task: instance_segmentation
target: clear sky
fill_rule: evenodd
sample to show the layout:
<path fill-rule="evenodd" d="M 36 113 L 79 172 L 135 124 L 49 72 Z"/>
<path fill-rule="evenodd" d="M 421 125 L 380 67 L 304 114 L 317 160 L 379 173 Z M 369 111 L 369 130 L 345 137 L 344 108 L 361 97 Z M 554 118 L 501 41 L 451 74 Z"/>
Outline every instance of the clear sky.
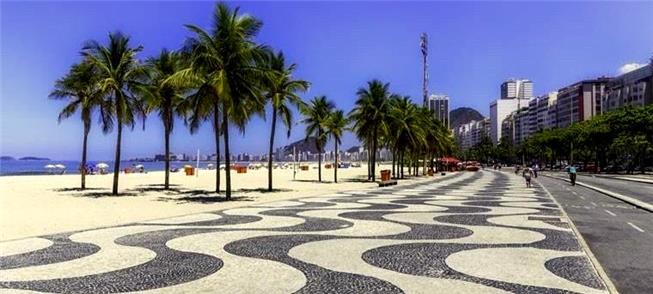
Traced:
<path fill-rule="evenodd" d="M 312 88 L 303 96 L 327 95 L 338 107 L 349 111 L 354 103 L 356 89 L 372 78 L 378 78 L 391 83 L 392 90 L 421 101 L 421 61 L 418 36 L 424 31 L 430 35 L 430 92 L 449 94 L 453 107 L 470 106 L 487 116 L 490 102 L 499 95 L 499 84 L 510 76 L 533 79 L 536 94 L 542 94 L 584 78 L 617 74 L 620 67 L 628 63 L 644 63 L 653 51 L 653 2 L 583 2 L 577 3 L 555 2 L 540 3 L 526 2 L 400 2 L 234 2 L 230 4 L 261 19 L 265 23 L 257 40 L 285 52 L 287 60 L 298 64 L 296 76 L 312 82 Z M 177 49 L 189 35 L 183 24 L 209 25 L 214 2 L 133 2 L 125 1 L 103 2 L 21 2 L 1 1 L 0 6 L 1 19 L 0 154 L 14 156 L 45 156 L 55 159 L 78 159 L 81 149 L 82 127 L 77 116 L 58 124 L 56 118 L 64 103 L 47 99 L 55 80 L 67 72 L 69 66 L 80 60 L 80 49 L 84 41 L 91 39 L 106 42 L 109 31 L 119 30 L 131 36 L 134 45 L 144 45 L 140 60 L 155 54 L 162 48 Z M 145 131 L 140 126 L 123 136 L 123 158 L 152 155 L 163 150 L 162 125 L 155 115 L 147 120 Z M 233 136 L 232 152 L 265 153 L 268 141 L 269 125 L 258 117 L 248 125 L 245 134 Z M 214 148 L 210 125 L 206 125 L 192 137 L 180 122 L 174 132 L 172 144 L 174 152 L 213 152 Z M 89 157 L 96 160 L 113 158 L 115 134 L 103 135 L 95 124 L 89 140 Z M 304 137 L 303 127 L 299 125 L 294 128 L 290 139 L 286 139 L 284 131 L 278 131 L 277 147 Z M 358 142 L 349 134 L 344 141 L 345 149 Z"/>

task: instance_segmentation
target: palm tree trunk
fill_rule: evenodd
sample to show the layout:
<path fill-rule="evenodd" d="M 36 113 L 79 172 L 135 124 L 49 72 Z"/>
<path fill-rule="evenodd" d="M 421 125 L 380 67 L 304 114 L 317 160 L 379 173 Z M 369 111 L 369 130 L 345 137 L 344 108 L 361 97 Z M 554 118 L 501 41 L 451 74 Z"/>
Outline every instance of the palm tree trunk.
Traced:
<path fill-rule="evenodd" d="M 396 178 L 395 168 L 396 158 L 394 150 L 392 152 L 392 177 L 395 178 Z"/>
<path fill-rule="evenodd" d="M 82 156 L 81 165 L 80 173 L 81 171 L 81 190 L 85 190 L 86 186 L 85 178 L 86 174 L 87 150 L 87 144 L 88 136 L 90 129 L 85 123 L 84 129 L 83 144 Z"/>
<path fill-rule="evenodd" d="M 320 139 L 322 135 L 322 132 L 319 128 L 318 131 L 318 135 L 316 140 L 318 151 L 318 181 L 321 182 L 322 182 L 321 175 L 321 171 L 322 147 L 320 143 Z"/>
<path fill-rule="evenodd" d="M 371 155 L 370 151 L 371 149 L 371 145 L 369 142 L 367 145 L 368 156 L 367 157 L 367 167 L 368 177 L 368 181 L 371 180 L 371 174 L 372 176 L 371 170 L 372 166 L 371 161 Z"/>
<path fill-rule="evenodd" d="M 426 175 L 427 173 L 426 169 L 427 165 L 427 156 L 428 156 L 426 152 L 423 155 L 423 166 L 422 175 Z"/>
<path fill-rule="evenodd" d="M 271 192 L 273 188 L 273 153 L 274 139 L 276 126 L 277 112 L 273 104 L 272 111 L 272 123 L 270 139 L 269 147 L 268 160 L 268 191 Z"/>
<path fill-rule="evenodd" d="M 217 102 L 214 108 L 214 130 L 216 154 L 216 193 L 220 193 L 220 184 L 221 180 L 220 169 L 220 160 L 221 162 L 220 155 L 220 127 L 218 107 Z"/>
<path fill-rule="evenodd" d="M 118 185 L 120 168 L 121 148 L 122 125 L 121 117 L 117 117 L 117 136 L 115 156 L 114 163 L 114 175 L 113 180 L 112 195 L 117 195 L 118 193 Z"/>
<path fill-rule="evenodd" d="M 375 175 L 376 167 L 376 153 L 377 147 L 378 133 L 378 129 L 375 129 L 374 132 L 372 145 L 372 166 L 371 170 L 372 176 L 372 181 L 375 181 L 375 179 L 376 173 Z"/>
<path fill-rule="evenodd" d="M 403 180 L 404 176 L 404 153 L 402 150 L 400 153 L 399 151 L 399 156 L 400 160 L 399 163 L 401 175 L 400 175 Z"/>
<path fill-rule="evenodd" d="M 231 200 L 231 188 L 230 165 L 231 159 L 230 161 L 229 141 L 228 118 L 226 111 L 226 105 L 225 107 L 225 111 L 223 114 L 223 129 L 225 149 L 225 160 L 226 168 L 225 166 L 226 176 L 226 185 L 225 196 L 226 200 Z"/>
<path fill-rule="evenodd" d="M 165 128 L 164 132 L 165 140 L 165 172 L 164 189 L 167 190 L 169 189 L 170 164 L 170 132 L 169 123 L 168 125 L 163 128 Z"/>
<path fill-rule="evenodd" d="M 334 174 L 334 182 L 337 183 L 337 179 L 338 161 L 338 144 L 336 141 L 335 146 L 335 157 Z"/>

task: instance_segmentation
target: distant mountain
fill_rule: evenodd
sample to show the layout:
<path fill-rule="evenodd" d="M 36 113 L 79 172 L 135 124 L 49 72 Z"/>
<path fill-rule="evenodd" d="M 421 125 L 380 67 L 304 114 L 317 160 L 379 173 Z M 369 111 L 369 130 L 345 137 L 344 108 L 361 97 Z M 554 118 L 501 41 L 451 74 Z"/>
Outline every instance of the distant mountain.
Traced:
<path fill-rule="evenodd" d="M 477 120 L 476 121 L 484 119 L 484 116 L 480 114 L 477 110 L 467 107 L 461 107 L 455 109 L 450 112 L 450 124 L 451 128 L 455 128 L 463 124 L 469 123 L 473 120 Z"/>
<path fill-rule="evenodd" d="M 16 159 L 10 156 L 0 156 L 0 160 L 14 160 Z"/>
<path fill-rule="evenodd" d="M 28 160 L 37 161 L 47 161 L 51 160 L 49 158 L 45 158 L 37 157 L 27 156 L 29 157 L 23 157 L 18 159 L 21 160 L 26 160 L 30 161 Z"/>
<path fill-rule="evenodd" d="M 316 146 L 316 137 L 309 137 L 308 138 L 299 140 L 292 143 L 283 147 L 283 156 L 291 155 L 293 151 L 293 147 L 295 147 L 295 151 L 299 153 L 307 151 L 313 154 L 319 153 Z"/>
<path fill-rule="evenodd" d="M 346 152 L 350 153 L 354 153 L 359 151 L 360 150 L 360 146 L 352 146 L 352 147 L 346 150 Z"/>

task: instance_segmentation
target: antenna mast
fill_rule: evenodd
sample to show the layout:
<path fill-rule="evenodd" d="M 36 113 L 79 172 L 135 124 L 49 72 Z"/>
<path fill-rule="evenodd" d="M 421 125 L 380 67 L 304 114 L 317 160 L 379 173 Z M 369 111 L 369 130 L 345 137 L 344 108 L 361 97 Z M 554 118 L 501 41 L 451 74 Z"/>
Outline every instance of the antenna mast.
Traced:
<path fill-rule="evenodd" d="M 428 66 L 427 62 L 428 50 L 428 36 L 426 33 L 422 33 L 420 37 L 420 43 L 421 51 L 423 58 L 423 105 L 424 107 L 428 107 L 427 103 L 428 99 Z"/>

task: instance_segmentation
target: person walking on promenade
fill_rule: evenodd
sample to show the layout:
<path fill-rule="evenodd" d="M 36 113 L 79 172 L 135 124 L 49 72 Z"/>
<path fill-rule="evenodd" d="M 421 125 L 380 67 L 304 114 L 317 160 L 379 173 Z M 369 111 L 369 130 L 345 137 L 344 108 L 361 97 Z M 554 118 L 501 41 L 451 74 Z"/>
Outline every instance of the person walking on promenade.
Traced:
<path fill-rule="evenodd" d="M 529 167 L 524 168 L 524 169 L 522 174 L 524 178 L 526 183 L 526 187 L 529 188 L 531 187 L 531 180 L 533 176 L 533 169 L 532 169 Z"/>

